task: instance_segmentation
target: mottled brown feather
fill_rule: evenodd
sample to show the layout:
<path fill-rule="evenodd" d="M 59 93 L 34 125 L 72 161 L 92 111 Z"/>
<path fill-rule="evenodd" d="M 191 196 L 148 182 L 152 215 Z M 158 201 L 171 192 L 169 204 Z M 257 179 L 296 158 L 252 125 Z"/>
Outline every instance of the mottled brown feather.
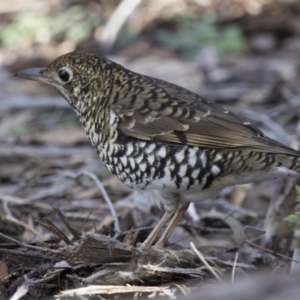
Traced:
<path fill-rule="evenodd" d="M 112 108 L 123 120 L 120 129 L 125 135 L 147 140 L 151 139 L 164 143 L 182 145 L 182 140 L 177 133 L 178 131 L 184 133 L 185 139 L 187 145 L 196 146 L 206 148 L 251 149 L 253 151 L 257 151 L 298 155 L 297 152 L 267 137 L 257 128 L 251 125 L 247 120 L 240 117 L 219 106 L 214 104 L 187 90 L 173 84 L 160 80 L 134 73 L 129 71 L 132 77 L 136 77 L 136 80 L 142 80 L 146 88 L 138 93 L 131 92 L 135 94 L 136 100 L 132 102 L 131 93 L 127 93 L 127 97 L 120 97 L 118 100 L 118 109 L 112 104 Z M 147 103 L 146 109 L 144 105 L 145 99 L 151 99 Z"/>

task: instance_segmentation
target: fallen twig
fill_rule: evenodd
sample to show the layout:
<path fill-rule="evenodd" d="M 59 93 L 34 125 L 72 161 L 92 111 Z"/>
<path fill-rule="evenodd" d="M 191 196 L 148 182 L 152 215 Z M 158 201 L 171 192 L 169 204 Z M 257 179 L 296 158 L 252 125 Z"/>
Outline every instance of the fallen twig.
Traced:
<path fill-rule="evenodd" d="M 115 10 L 106 24 L 103 30 L 103 34 L 101 44 L 102 45 L 104 46 L 106 50 L 110 50 L 111 48 L 114 44 L 119 31 L 120 30 L 127 19 L 133 12 L 142 0 L 123 0 Z"/>
<path fill-rule="evenodd" d="M 4 216 L 3 219 L 15 224 L 16 224 L 23 227 L 27 230 L 29 231 L 38 237 L 42 240 L 45 238 L 43 234 L 39 232 L 32 227 L 25 223 L 12 216 Z"/>
<path fill-rule="evenodd" d="M 107 204 L 113 217 L 114 222 L 115 232 L 116 232 L 114 237 L 116 238 L 120 235 L 121 231 L 119 222 L 117 214 L 113 205 L 101 182 L 100 181 L 94 173 L 87 171 L 83 171 L 78 174 L 74 174 L 67 172 L 68 173 L 64 172 L 63 174 L 68 177 L 74 178 L 76 179 L 83 175 L 85 175 L 93 179 L 93 180 L 96 184 L 100 190 L 103 196 L 103 197 Z"/>
<path fill-rule="evenodd" d="M 52 145 L 50 146 L 33 147 L 29 146 L 17 146 L 11 147 L 11 145 L 4 145 L 2 144 L 0 148 L 0 157 L 25 157 L 38 159 L 39 158 L 45 158 L 49 159 L 57 157 L 68 157 L 74 155 L 91 156 L 95 155 L 95 151 L 90 147 L 69 147 L 63 146 L 61 147 Z"/>
<path fill-rule="evenodd" d="M 215 271 L 208 263 L 201 253 L 195 246 L 193 242 L 192 243 L 191 241 L 190 246 L 193 251 L 197 256 L 203 263 L 208 269 L 212 274 L 214 276 L 222 283 L 225 284 L 225 283 L 221 278 Z"/>
<path fill-rule="evenodd" d="M 272 254 L 279 257 L 286 259 L 290 261 L 294 261 L 298 263 L 300 263 L 299 261 L 296 261 L 285 255 L 281 254 L 277 252 L 266 248 L 262 246 L 258 245 L 254 243 L 248 239 L 245 233 L 245 229 L 247 229 L 247 225 L 241 232 L 241 235 L 244 240 L 244 243 L 246 243 L 256 248 Z"/>
<path fill-rule="evenodd" d="M 238 258 L 239 254 L 239 253 L 240 252 L 236 251 L 234 262 L 232 270 L 232 273 L 231 282 L 234 283 L 235 272 Z"/>
<path fill-rule="evenodd" d="M 10 237 L 0 232 L 0 238 L 2 238 L 9 241 L 22 247 L 24 247 L 28 249 L 36 250 L 44 252 L 58 253 L 59 251 L 47 248 L 36 246 L 29 245 L 21 242 Z"/>
<path fill-rule="evenodd" d="M 38 280 L 34 280 L 27 277 L 27 275 L 24 275 L 24 281 L 22 285 L 18 287 L 17 291 L 14 294 L 10 299 L 11 300 L 16 300 L 20 299 L 25 295 L 26 295 L 29 289 L 29 287 L 47 283 L 53 281 L 57 276 L 58 278 L 58 273 L 56 273 L 49 276 Z"/>
<path fill-rule="evenodd" d="M 61 294 L 54 296 L 59 299 L 63 299 L 71 297 L 75 295 L 78 297 L 80 296 L 87 295 L 105 294 L 109 295 L 129 293 L 149 293 L 153 294 L 150 297 L 152 298 L 156 296 L 169 296 L 172 300 L 176 298 L 174 294 L 175 290 L 168 287 L 162 287 L 140 286 L 126 286 L 108 285 L 104 286 L 98 285 L 90 285 L 90 286 L 74 289 L 59 292 Z"/>
<path fill-rule="evenodd" d="M 36 259 L 51 260 L 52 258 L 48 256 L 42 254 L 36 253 L 31 253 L 19 251 L 8 249 L 6 249 L 0 248 L 0 253 L 4 253 L 4 254 L 20 256 L 28 257 Z"/>

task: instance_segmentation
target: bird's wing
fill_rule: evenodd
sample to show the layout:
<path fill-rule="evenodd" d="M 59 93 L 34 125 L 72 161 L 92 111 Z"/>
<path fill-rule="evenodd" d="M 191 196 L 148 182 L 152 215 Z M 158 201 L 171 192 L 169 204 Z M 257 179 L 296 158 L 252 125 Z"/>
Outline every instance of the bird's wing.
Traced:
<path fill-rule="evenodd" d="M 196 94 L 176 85 L 160 80 L 138 74 L 132 73 L 134 78 L 133 82 L 137 85 L 132 85 L 129 90 L 122 90 L 122 84 L 114 96 L 114 98 L 119 100 L 114 102 L 111 107 L 117 115 L 121 116 L 122 121 L 120 129 L 124 135 L 146 140 L 155 140 L 163 143 L 179 145 L 188 145 L 209 148 L 249 149 L 258 151 L 282 153 L 300 155 L 298 152 L 267 137 L 257 128 L 250 124 L 250 122 L 235 114 L 202 98 Z"/>

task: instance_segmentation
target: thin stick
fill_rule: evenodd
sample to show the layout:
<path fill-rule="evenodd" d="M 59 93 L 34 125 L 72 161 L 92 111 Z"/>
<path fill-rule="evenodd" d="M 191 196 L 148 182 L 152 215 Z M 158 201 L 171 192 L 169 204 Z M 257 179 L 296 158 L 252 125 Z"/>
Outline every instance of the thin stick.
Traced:
<path fill-rule="evenodd" d="M 19 220 L 12 216 L 8 216 L 10 215 L 6 216 L 5 215 L 4 219 L 11 222 L 23 227 L 27 230 L 29 231 L 38 237 L 42 240 L 45 238 L 43 234 L 39 232 L 27 224 Z"/>
<path fill-rule="evenodd" d="M 14 294 L 10 299 L 11 300 L 18 300 L 20 299 L 27 294 L 30 287 L 33 286 L 44 284 L 53 281 L 59 274 L 57 273 L 55 273 L 47 277 L 37 280 L 30 279 L 26 276 L 28 275 L 24 275 L 24 281 L 22 285 L 20 285 Z"/>
<path fill-rule="evenodd" d="M 293 262 L 300 263 L 300 261 L 295 260 L 285 255 L 281 254 L 277 252 L 266 248 L 262 246 L 256 244 L 247 239 L 246 238 L 244 242 L 258 249 L 265 251 L 274 255 L 275 256 L 277 256 L 288 260 Z"/>
<path fill-rule="evenodd" d="M 24 277 L 24 281 L 30 286 L 34 286 L 46 283 L 53 281 L 53 279 L 54 279 L 59 276 L 59 272 L 55 272 L 54 274 L 48 276 L 41 279 L 38 279 L 34 280 L 30 278 L 28 278 L 25 274 Z"/>
<path fill-rule="evenodd" d="M 201 253 L 195 246 L 193 242 L 190 242 L 190 246 L 193 251 L 196 255 L 203 263 L 209 270 L 221 283 L 226 284 L 221 278 L 215 271 L 208 263 L 204 257 Z"/>
<path fill-rule="evenodd" d="M 138 5 L 139 5 L 142 0 L 123 0 L 115 10 L 106 24 L 103 30 L 102 43 L 105 47 L 107 51 L 111 49 L 111 48 L 114 44 L 119 31 L 120 30 L 127 19 L 133 12 Z"/>
<path fill-rule="evenodd" d="M 238 250 L 237 252 L 236 250 L 235 258 L 232 270 L 232 275 L 231 280 L 232 284 L 234 283 L 234 279 L 235 275 L 236 266 L 239 254 Z"/>
<path fill-rule="evenodd" d="M 115 232 L 116 230 L 115 238 L 118 237 L 121 232 L 120 226 L 117 214 L 113 205 L 107 193 L 102 184 L 95 174 L 91 172 L 87 171 L 83 171 L 76 175 L 69 173 L 64 173 L 65 175 L 73 178 L 77 178 L 83 175 L 85 175 L 93 179 L 96 184 L 100 190 L 102 194 L 104 199 L 108 206 L 112 215 L 114 222 Z"/>
<path fill-rule="evenodd" d="M 7 201 L 3 201 L 3 204 L 2 204 L 4 212 L 5 212 L 7 216 L 12 217 L 13 217 L 13 216 L 9 208 L 8 202 Z"/>
<path fill-rule="evenodd" d="M 59 251 L 47 248 L 35 246 L 30 245 L 23 243 L 8 236 L 0 232 L 0 238 L 2 238 L 11 242 L 22 247 L 24 247 L 28 249 L 36 250 L 44 252 L 58 253 Z"/>
<path fill-rule="evenodd" d="M 291 258 L 282 254 L 276 252 L 272 250 L 266 248 L 262 246 L 256 244 L 250 241 L 247 237 L 244 230 L 243 231 L 242 229 L 241 234 L 244 239 L 244 243 L 246 243 L 256 248 L 267 252 L 279 257 L 289 260 L 293 262 L 300 263 L 299 261 L 291 259 Z"/>
<path fill-rule="evenodd" d="M 52 260 L 52 258 L 48 256 L 36 253 L 32 253 L 24 252 L 8 249 L 4 249 L 0 248 L 0 253 L 3 253 L 11 255 L 21 256 L 28 257 L 36 259 L 51 260 Z"/>

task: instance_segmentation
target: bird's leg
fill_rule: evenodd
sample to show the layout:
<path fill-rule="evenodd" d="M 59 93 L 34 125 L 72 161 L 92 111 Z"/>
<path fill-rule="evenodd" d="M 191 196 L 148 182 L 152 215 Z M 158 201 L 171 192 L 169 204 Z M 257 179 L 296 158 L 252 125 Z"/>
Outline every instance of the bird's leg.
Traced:
<path fill-rule="evenodd" d="M 167 227 L 158 241 L 154 246 L 155 249 L 163 249 L 169 237 L 173 231 L 177 224 L 188 208 L 190 203 L 186 203 L 181 206 L 182 207 L 179 206 L 175 212 Z"/>
<path fill-rule="evenodd" d="M 171 219 L 174 214 L 174 212 L 165 212 L 165 213 L 151 232 L 147 238 L 143 243 L 141 246 L 141 248 L 150 248 L 154 242 L 154 241 L 162 228 L 163 228 L 166 223 Z"/>

